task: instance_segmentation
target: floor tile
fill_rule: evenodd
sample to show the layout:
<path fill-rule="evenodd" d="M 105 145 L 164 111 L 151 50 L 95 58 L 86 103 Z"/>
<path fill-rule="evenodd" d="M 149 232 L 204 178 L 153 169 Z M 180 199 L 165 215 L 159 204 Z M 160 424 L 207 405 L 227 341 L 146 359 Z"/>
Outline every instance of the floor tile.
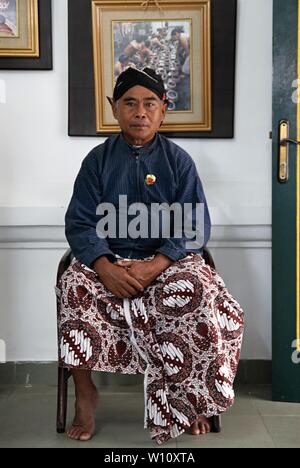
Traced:
<path fill-rule="evenodd" d="M 293 416 L 277 416 L 263 416 L 264 422 L 277 448 L 300 448 L 300 416 L 295 417 Z"/>
<path fill-rule="evenodd" d="M 222 432 L 219 434 L 210 434 L 203 436 L 194 436 L 187 434 L 182 435 L 177 441 L 177 444 L 179 448 L 255 448 L 274 448 L 275 446 L 273 441 L 265 426 L 261 416 L 246 415 L 240 416 L 231 416 L 227 414 L 222 416 Z"/>
<path fill-rule="evenodd" d="M 108 448 L 160 448 L 164 449 L 181 448 L 216 448 L 221 447 L 244 448 L 269 447 L 300 447 L 300 404 L 271 402 L 270 386 L 250 386 L 244 385 L 236 387 L 236 403 L 222 418 L 222 434 L 211 434 L 204 436 L 193 436 L 186 434 L 159 447 L 151 440 L 149 431 L 144 429 L 144 397 L 139 385 L 120 386 L 116 385 L 108 385 L 100 389 L 100 402 L 96 415 L 97 430 L 93 439 L 86 443 L 69 440 L 65 434 L 58 435 L 55 430 L 56 408 L 56 386 L 36 385 L 9 385 L 0 387 L 0 447 L 32 447 L 91 448 L 101 447 Z M 71 384 L 68 401 L 68 425 L 72 422 L 74 411 L 74 386 Z"/>
<path fill-rule="evenodd" d="M 1 406 L 0 411 L 0 446 L 3 447 L 48 447 L 59 447 L 69 445 L 69 441 L 57 434 L 55 430 L 56 398 L 54 395 L 39 395 L 14 393 L 7 399 L 6 404 Z"/>
<path fill-rule="evenodd" d="M 270 401 L 256 400 L 253 403 L 256 408 L 261 415 L 278 416 L 296 416 L 300 417 L 300 403 L 286 403 Z M 300 433 L 300 426 L 299 431 Z"/>

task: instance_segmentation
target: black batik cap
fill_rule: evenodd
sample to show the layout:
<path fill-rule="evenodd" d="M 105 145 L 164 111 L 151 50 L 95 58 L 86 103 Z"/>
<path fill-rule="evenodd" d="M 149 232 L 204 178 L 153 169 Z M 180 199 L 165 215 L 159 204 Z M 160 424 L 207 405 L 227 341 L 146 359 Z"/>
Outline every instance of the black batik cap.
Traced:
<path fill-rule="evenodd" d="M 143 70 L 139 70 L 135 68 L 130 67 L 120 74 L 117 80 L 114 90 L 113 96 L 113 100 L 116 101 L 122 97 L 128 90 L 137 85 L 142 86 L 150 90 L 156 94 L 159 98 L 165 102 L 167 102 L 167 96 L 162 77 L 158 74 L 153 69 L 149 68 L 144 68 Z"/>

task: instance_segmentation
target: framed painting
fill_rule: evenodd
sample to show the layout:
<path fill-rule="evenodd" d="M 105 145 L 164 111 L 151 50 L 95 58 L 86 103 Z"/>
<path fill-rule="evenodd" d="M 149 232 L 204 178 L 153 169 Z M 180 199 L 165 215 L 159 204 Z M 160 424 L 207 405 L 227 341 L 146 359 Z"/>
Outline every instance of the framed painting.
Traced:
<path fill-rule="evenodd" d="M 2 0 L 0 3 L 0 69 L 52 69 L 52 38 L 51 15 L 51 0 Z"/>
<path fill-rule="evenodd" d="M 211 40 L 210 27 L 211 21 L 210 0 L 200 0 L 196 1 L 176 0 L 160 2 L 161 8 L 154 7 L 143 10 L 140 1 L 128 1 L 130 2 L 92 0 L 94 63 L 96 111 L 96 129 L 98 133 L 120 131 L 113 116 L 111 107 L 105 96 L 112 96 L 115 81 L 121 71 L 129 67 L 141 69 L 148 67 L 155 69 L 163 78 L 167 92 L 169 106 L 166 119 L 160 132 L 211 131 Z M 107 44 L 106 48 L 101 46 Z"/>
<path fill-rule="evenodd" d="M 167 117 L 160 131 L 172 137 L 233 137 L 236 13 L 236 0 L 163 0 L 152 2 L 109 0 L 69 0 L 69 135 L 88 136 L 105 136 L 120 131 L 111 111 L 111 107 L 107 98 L 112 96 L 115 82 L 120 73 L 128 67 L 144 68 L 149 67 L 160 73 L 164 81 L 169 101 Z M 81 18 L 81 28 L 77 19 Z"/>

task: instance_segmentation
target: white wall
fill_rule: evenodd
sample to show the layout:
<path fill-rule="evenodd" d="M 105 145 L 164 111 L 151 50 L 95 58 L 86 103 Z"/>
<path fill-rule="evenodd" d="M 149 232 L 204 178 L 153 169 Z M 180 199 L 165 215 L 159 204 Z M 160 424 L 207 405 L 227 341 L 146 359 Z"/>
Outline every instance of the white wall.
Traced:
<path fill-rule="evenodd" d="M 101 138 L 71 138 L 67 136 L 68 79 L 67 70 L 67 0 L 53 0 L 54 71 L 0 71 L 0 127 L 1 131 L 0 214 L 0 336 L 7 343 L 7 360 L 55 360 L 55 300 L 52 287 L 54 281 L 56 264 L 65 247 L 63 232 L 63 216 L 70 197 L 74 179 L 83 158 L 92 147 L 102 142 Z M 248 320 L 243 356 L 247 358 L 270 358 L 271 354 L 271 232 L 271 142 L 269 138 L 272 121 L 272 0 L 239 0 L 237 55 L 235 138 L 231 140 L 212 140 L 180 139 L 175 141 L 189 152 L 195 160 L 205 187 L 214 226 L 211 246 L 219 268 L 229 287 L 244 307 Z"/>

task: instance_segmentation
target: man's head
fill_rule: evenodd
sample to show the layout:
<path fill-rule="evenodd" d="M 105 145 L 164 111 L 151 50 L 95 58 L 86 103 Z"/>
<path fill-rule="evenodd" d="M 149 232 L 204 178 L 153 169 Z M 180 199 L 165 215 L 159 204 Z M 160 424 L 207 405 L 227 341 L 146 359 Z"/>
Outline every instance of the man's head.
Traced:
<path fill-rule="evenodd" d="M 180 32 L 181 32 L 179 29 L 175 28 L 171 33 L 171 40 L 174 41 L 178 40 L 180 36 Z"/>
<path fill-rule="evenodd" d="M 144 37 L 140 35 L 135 38 L 136 42 L 140 44 L 144 41 Z"/>
<path fill-rule="evenodd" d="M 123 65 L 124 65 L 128 64 L 129 60 L 129 57 L 127 55 L 123 54 L 121 54 L 119 58 L 119 62 Z"/>
<path fill-rule="evenodd" d="M 128 68 L 118 78 L 114 91 L 112 104 L 114 116 L 117 119 L 127 141 L 132 144 L 143 145 L 152 140 L 162 123 L 166 115 L 167 105 L 166 93 L 161 76 L 156 74 L 154 70 L 147 68 L 141 71 L 133 68 Z"/>

